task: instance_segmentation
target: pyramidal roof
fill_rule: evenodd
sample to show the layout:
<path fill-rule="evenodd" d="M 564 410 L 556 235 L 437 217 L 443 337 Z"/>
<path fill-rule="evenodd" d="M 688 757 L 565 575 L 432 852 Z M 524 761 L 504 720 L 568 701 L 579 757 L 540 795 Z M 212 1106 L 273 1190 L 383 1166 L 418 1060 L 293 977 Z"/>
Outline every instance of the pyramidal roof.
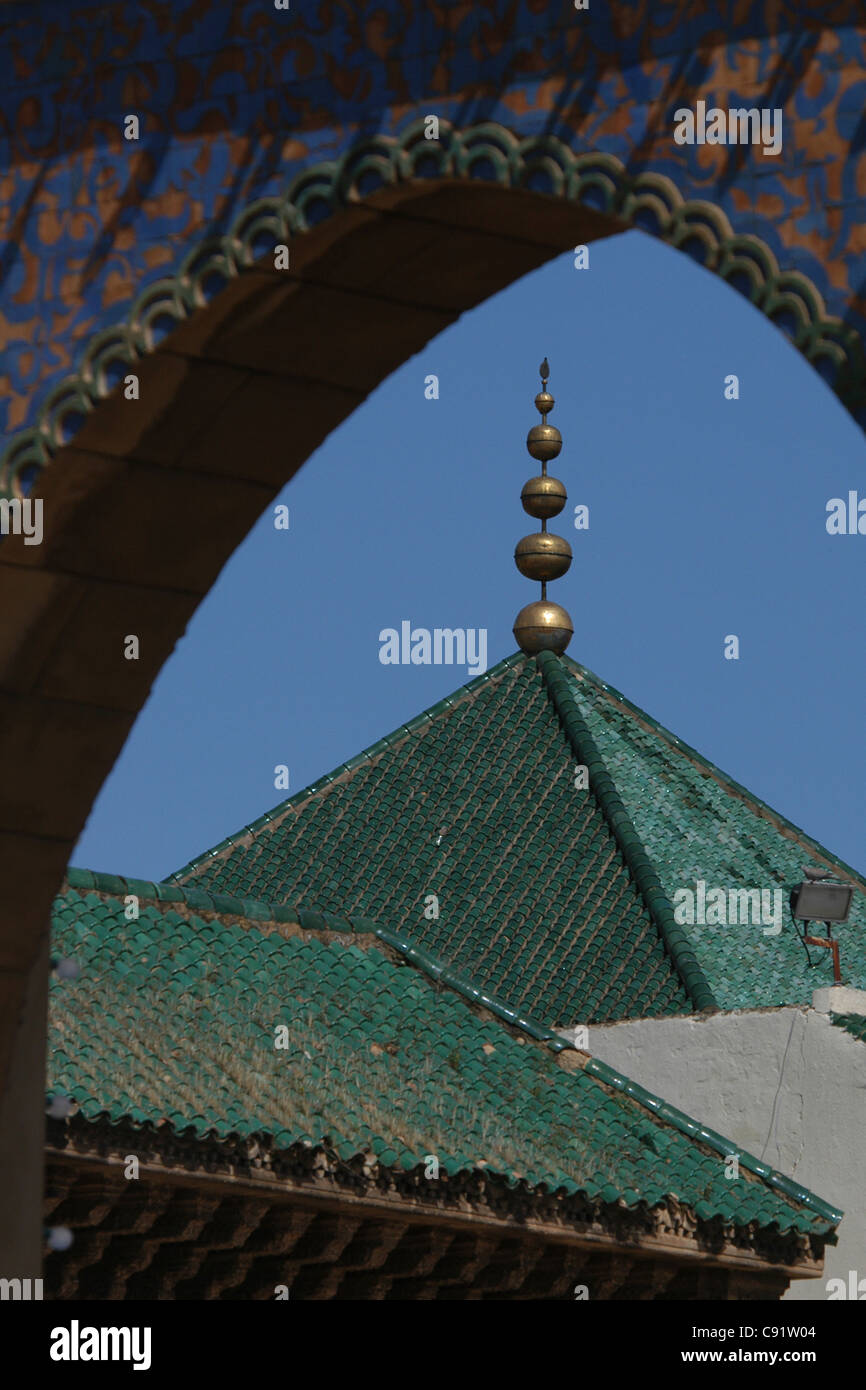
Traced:
<path fill-rule="evenodd" d="M 572 659 L 544 652 L 510 657 L 175 874 L 168 882 L 348 917 L 360 914 L 417 943 L 511 1007 L 556 1027 L 714 1009 L 751 1008 L 810 1002 L 813 989 L 833 982 L 828 952 L 812 950 L 813 967 L 787 913 L 787 897 L 807 861 L 844 874 L 862 889 L 861 877 Z M 779 929 L 739 905 L 739 923 L 682 925 L 674 914 L 675 893 L 702 883 L 732 895 L 743 889 L 781 892 L 785 917 Z M 848 924 L 839 929 L 845 982 L 866 988 L 866 903 L 858 891 Z"/>

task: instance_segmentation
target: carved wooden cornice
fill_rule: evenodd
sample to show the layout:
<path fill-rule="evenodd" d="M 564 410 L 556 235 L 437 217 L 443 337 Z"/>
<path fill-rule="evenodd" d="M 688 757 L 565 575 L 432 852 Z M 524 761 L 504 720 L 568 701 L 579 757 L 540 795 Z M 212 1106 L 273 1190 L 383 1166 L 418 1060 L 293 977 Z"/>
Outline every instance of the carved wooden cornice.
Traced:
<path fill-rule="evenodd" d="M 360 1154 L 347 1163 L 327 1146 L 298 1145 L 276 1152 L 268 1136 L 218 1138 L 175 1133 L 171 1128 L 86 1121 L 78 1114 L 67 1121 L 48 1120 L 47 1159 L 61 1187 L 71 1191 L 72 1173 L 101 1175 L 120 1198 L 133 1186 L 163 1203 L 167 1186 L 188 1194 L 196 1192 L 218 1198 L 228 1193 L 260 1205 L 291 1205 L 312 1212 L 329 1212 L 348 1222 L 370 1221 L 432 1227 L 569 1247 L 576 1251 L 626 1254 L 632 1259 L 692 1264 L 790 1279 L 819 1276 L 823 1267 L 822 1241 L 793 1230 L 784 1234 L 754 1223 L 742 1228 L 719 1219 L 700 1220 L 691 1209 L 671 1198 L 653 1208 L 592 1201 L 583 1195 L 547 1191 L 476 1170 L 427 1180 L 422 1166 L 408 1172 L 381 1166 L 372 1154 Z M 124 1180 L 123 1169 L 130 1154 L 139 1158 L 138 1182 Z M 66 1225 L 85 1215 L 69 1211 L 62 1216 Z"/>

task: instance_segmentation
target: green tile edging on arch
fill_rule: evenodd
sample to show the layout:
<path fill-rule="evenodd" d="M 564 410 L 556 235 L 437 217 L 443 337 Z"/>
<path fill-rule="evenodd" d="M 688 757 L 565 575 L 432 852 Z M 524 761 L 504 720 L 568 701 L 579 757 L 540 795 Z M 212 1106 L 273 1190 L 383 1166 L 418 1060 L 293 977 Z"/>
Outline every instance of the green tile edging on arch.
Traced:
<path fill-rule="evenodd" d="M 655 222 L 654 235 L 678 249 L 699 242 L 704 266 L 727 280 L 746 281 L 752 303 L 770 318 L 785 312 L 794 320 L 793 343 L 812 364 L 828 358 L 836 368 L 835 392 L 849 411 L 866 400 L 866 353 L 857 331 L 827 314 L 823 298 L 811 280 L 799 271 L 782 271 L 768 245 L 757 234 L 735 235 L 723 210 L 704 200 L 685 201 L 669 178 L 650 172 L 630 175 L 617 156 L 599 153 L 576 154 L 552 134 L 520 139 L 500 123 L 484 122 L 459 130 L 443 119 L 438 142 L 426 140 L 421 118 L 408 125 L 399 138 L 381 135 L 362 138 L 339 159 L 315 164 L 294 177 L 283 196 L 256 200 L 240 211 L 225 236 L 206 237 L 185 256 L 176 272 L 149 286 L 131 305 L 125 322 L 95 335 L 85 348 L 78 366 L 47 396 L 34 425 L 14 435 L 0 457 L 0 496 L 22 495 L 21 474 L 38 474 L 74 436 L 73 423 L 116 390 L 109 369 L 128 368 L 153 352 L 164 336 L 157 327 L 169 320 L 175 327 L 206 305 L 224 284 L 258 265 L 256 245 L 264 237 L 280 244 L 311 229 L 322 219 L 308 217 L 317 206 L 331 213 L 360 202 L 375 189 L 360 186 L 372 179 L 381 187 L 459 179 L 492 182 L 474 171 L 481 165 L 493 171 L 496 186 L 528 190 L 582 204 L 629 226 Z"/>

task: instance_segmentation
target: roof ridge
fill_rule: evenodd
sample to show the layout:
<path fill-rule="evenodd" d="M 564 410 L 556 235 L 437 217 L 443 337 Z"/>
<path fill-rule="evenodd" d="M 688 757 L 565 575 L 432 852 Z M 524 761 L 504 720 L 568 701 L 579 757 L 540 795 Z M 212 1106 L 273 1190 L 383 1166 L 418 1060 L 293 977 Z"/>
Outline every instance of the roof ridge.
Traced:
<path fill-rule="evenodd" d="M 470 978 L 452 970 L 424 948 L 415 945 L 389 928 L 380 927 L 375 930 L 377 936 L 402 954 L 426 974 L 475 1003 L 480 1004 L 502 1020 L 530 1036 L 554 1052 L 575 1051 L 586 1058 L 582 1069 L 603 1083 L 621 1091 L 656 1116 L 693 1140 L 697 1139 L 726 1158 L 735 1153 L 742 1167 L 785 1195 L 836 1224 L 843 1218 L 844 1213 L 753 1155 L 733 1145 L 732 1141 L 704 1125 L 608 1065 L 588 1054 L 569 1039 L 547 1025 L 537 1023 L 478 987 Z"/>
<path fill-rule="evenodd" d="M 841 1220 L 844 1213 L 753 1155 L 734 1145 L 717 1132 L 706 1127 L 596 1058 L 590 1057 L 583 1069 L 603 1082 L 621 1091 L 691 1138 L 699 1140 L 726 1157 L 736 1156 L 741 1166 L 787 1196 L 817 1212 L 835 1224 Z"/>
<path fill-rule="evenodd" d="M 199 910 L 248 918 L 252 923 L 271 921 L 301 926 L 306 931 L 333 931 L 345 934 L 362 933 L 374 935 L 399 952 L 430 977 L 488 1009 L 540 1041 L 552 1041 L 557 1052 L 573 1045 L 548 1025 L 538 1023 L 493 995 L 408 936 L 361 914 L 349 916 L 271 903 L 260 899 L 238 899 L 228 895 L 169 883 L 126 878 L 99 871 L 69 868 L 66 877 L 67 887 L 124 896 L 131 892 L 141 899 L 162 903 L 181 903 Z"/>
<path fill-rule="evenodd" d="M 556 655 L 549 651 L 541 651 L 535 659 L 561 724 L 579 762 L 587 768 L 590 787 L 618 845 L 668 953 L 691 1001 L 697 1010 L 720 1009 L 686 934 L 676 922 L 670 902 L 589 729 L 579 709 L 568 679 Z"/>
<path fill-rule="evenodd" d="M 571 657 L 563 654 L 562 659 L 575 673 L 587 678 L 597 687 L 625 706 L 628 711 L 638 715 L 644 720 L 677 751 L 693 759 L 719 779 L 726 789 L 738 793 L 751 805 L 767 813 L 770 819 L 777 822 L 804 840 L 823 858 L 855 879 L 866 889 L 866 874 L 857 870 L 834 854 L 802 828 L 791 821 L 781 812 L 764 801 L 758 796 L 657 720 L 616 688 L 603 681 L 596 674 Z"/>
<path fill-rule="evenodd" d="M 564 1035 L 509 1006 L 403 934 L 363 916 L 342 917 L 335 914 L 288 908 L 251 899 L 242 900 L 197 889 L 185 889 L 168 883 L 124 878 L 105 873 L 71 868 L 67 872 L 67 886 L 120 893 L 126 889 L 159 902 L 185 902 L 190 906 L 262 920 L 285 921 L 311 931 L 324 930 L 371 934 L 396 951 L 429 978 L 494 1014 L 497 1018 L 524 1033 L 553 1052 L 574 1051 L 585 1059 L 581 1068 L 603 1084 L 619 1090 L 663 1121 L 692 1139 L 701 1142 L 727 1158 L 732 1154 L 732 1143 L 599 1060 L 591 1056 Z M 737 1156 L 744 1169 L 792 1199 L 836 1225 L 843 1213 L 749 1153 L 737 1150 Z"/>
<path fill-rule="evenodd" d="M 513 666 L 528 661 L 524 653 L 517 652 L 503 659 L 483 673 L 458 688 L 450 695 L 438 701 L 390 733 L 379 739 L 365 749 L 233 834 L 168 876 L 166 883 L 180 882 L 184 877 L 191 874 L 205 862 L 212 861 L 246 835 L 261 829 L 289 808 L 302 803 L 344 774 L 383 752 L 395 742 L 416 730 L 494 677 L 498 677 Z"/>
<path fill-rule="evenodd" d="M 253 923 L 271 921 L 300 926 L 307 931 L 330 931 L 344 934 L 361 933 L 374 935 L 403 955 L 430 977 L 488 1009 L 540 1041 L 554 1041 L 554 1051 L 573 1046 L 548 1025 L 538 1023 L 493 995 L 408 936 L 361 914 L 344 915 L 272 903 L 259 899 L 238 899 L 228 895 L 169 883 L 126 878 L 99 871 L 69 868 L 66 875 L 67 887 L 122 896 L 133 893 L 140 899 L 163 903 L 180 903 L 198 910 L 247 918 Z"/>
<path fill-rule="evenodd" d="M 374 933 L 379 929 L 375 920 L 359 915 L 348 918 L 339 914 L 289 906 L 253 898 L 241 899 L 221 893 L 214 893 L 204 889 L 174 884 L 168 881 L 159 882 L 121 877 L 102 872 L 69 867 L 65 880 L 69 887 L 121 895 L 133 894 L 141 899 L 164 903 L 181 903 L 198 910 L 247 918 L 254 923 L 271 921 L 300 926 L 307 931 L 359 932 Z"/>

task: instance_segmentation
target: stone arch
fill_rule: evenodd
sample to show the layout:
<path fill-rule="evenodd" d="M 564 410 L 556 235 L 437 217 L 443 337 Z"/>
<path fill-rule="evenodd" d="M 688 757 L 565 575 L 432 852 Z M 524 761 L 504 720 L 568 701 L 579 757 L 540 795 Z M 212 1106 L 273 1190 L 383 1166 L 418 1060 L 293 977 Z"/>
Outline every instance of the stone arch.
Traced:
<path fill-rule="evenodd" d="M 821 295 L 804 273 L 781 269 L 768 243 L 755 234 L 734 234 L 726 215 L 709 201 L 684 200 L 669 178 L 649 172 L 632 174 L 612 153 L 575 154 L 554 135 L 522 138 L 488 121 L 461 131 L 442 123 L 439 143 L 425 141 L 421 120 L 397 138 L 378 135 L 354 145 L 342 158 L 304 169 L 280 198 L 259 199 L 241 212 L 226 233 L 193 247 L 175 273 L 147 287 L 122 323 L 91 340 L 76 370 L 50 393 L 33 426 L 13 437 L 0 469 L 0 489 L 16 495 L 35 488 L 45 507 L 45 542 L 30 549 L 12 535 L 0 547 L 0 689 L 5 821 L 0 826 L 0 1098 L 27 980 L 44 940 L 50 904 L 84 819 L 163 663 L 224 564 L 268 502 L 326 436 L 397 366 L 472 306 L 571 246 L 638 227 L 701 259 L 780 325 L 855 413 L 863 409 L 863 349 L 856 331 L 828 315 Z M 290 272 L 274 270 L 262 257 L 284 242 L 292 252 Z M 123 661 L 121 644 L 129 632 L 141 638 L 141 660 Z M 140 400 L 124 401 L 121 381 L 131 371 L 140 379 Z M 38 1048 L 37 1008 L 28 1046 Z"/>
<path fill-rule="evenodd" d="M 553 134 L 521 139 L 501 125 L 486 121 L 461 132 L 442 121 L 439 141 L 424 139 L 424 119 L 409 124 L 400 139 L 379 135 L 359 141 L 340 159 L 311 166 L 292 180 L 283 197 L 258 199 L 240 212 L 225 235 L 207 238 L 189 252 L 175 273 L 151 285 L 131 306 L 125 322 L 97 334 L 88 344 L 78 368 L 49 393 L 34 425 L 13 437 L 0 462 L 0 494 L 19 495 L 71 440 L 93 409 L 116 390 L 117 376 L 158 349 L 162 340 L 201 312 L 245 273 L 262 272 L 261 255 L 267 248 L 315 233 L 325 220 L 358 209 L 430 215 L 430 199 L 444 185 L 477 184 L 555 198 L 602 220 L 587 222 L 588 239 L 636 227 L 687 253 L 738 290 L 783 331 L 829 383 L 847 409 L 866 425 L 866 353 L 857 330 L 827 313 L 822 295 L 804 272 L 782 269 L 767 241 L 755 233 L 735 234 L 725 213 L 711 201 L 683 199 L 670 177 L 651 172 L 630 173 L 614 154 L 575 154 Z"/>

